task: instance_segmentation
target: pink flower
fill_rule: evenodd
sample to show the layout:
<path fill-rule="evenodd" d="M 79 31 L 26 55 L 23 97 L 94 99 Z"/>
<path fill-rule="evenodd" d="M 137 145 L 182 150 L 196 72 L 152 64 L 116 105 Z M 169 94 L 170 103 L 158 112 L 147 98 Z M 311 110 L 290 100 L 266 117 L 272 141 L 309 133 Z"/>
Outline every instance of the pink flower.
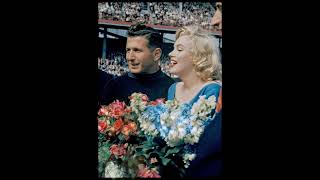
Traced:
<path fill-rule="evenodd" d="M 122 116 L 126 113 L 127 109 L 126 111 L 126 106 L 124 102 L 119 102 L 121 101 L 117 100 L 115 101 L 108 106 L 108 109 L 110 112 L 111 117 L 118 118 Z"/>
<path fill-rule="evenodd" d="M 133 132 L 137 130 L 137 126 L 135 122 L 129 122 L 128 125 L 131 131 L 132 129 Z"/>
<path fill-rule="evenodd" d="M 107 106 L 103 106 L 99 109 L 98 114 L 100 116 L 108 115 L 107 114 L 107 110 L 108 112 Z"/>
<path fill-rule="evenodd" d="M 127 154 L 126 153 L 126 149 L 124 148 L 128 146 L 123 145 L 119 145 L 113 144 L 110 148 L 109 150 L 111 154 L 113 154 L 119 156 L 120 158 L 124 156 L 123 155 Z"/>
<path fill-rule="evenodd" d="M 158 162 L 157 158 L 151 158 L 150 161 L 151 164 Z"/>
<path fill-rule="evenodd" d="M 161 178 L 161 176 L 160 176 L 158 171 L 154 169 L 148 169 L 146 166 L 145 168 L 141 168 L 138 172 L 137 176 L 139 177 L 146 178 Z"/>
<path fill-rule="evenodd" d="M 128 125 L 124 125 L 122 128 L 121 133 L 125 135 L 125 136 L 129 136 L 129 135 L 131 131 L 130 126 Z"/>
<path fill-rule="evenodd" d="M 142 94 L 142 97 L 141 97 L 143 101 L 148 101 L 149 100 L 148 96 L 147 96 L 144 94 Z"/>
<path fill-rule="evenodd" d="M 150 101 L 150 103 L 149 104 L 153 106 L 160 104 L 162 104 L 166 101 L 165 100 L 164 98 L 159 98 L 154 101 Z"/>

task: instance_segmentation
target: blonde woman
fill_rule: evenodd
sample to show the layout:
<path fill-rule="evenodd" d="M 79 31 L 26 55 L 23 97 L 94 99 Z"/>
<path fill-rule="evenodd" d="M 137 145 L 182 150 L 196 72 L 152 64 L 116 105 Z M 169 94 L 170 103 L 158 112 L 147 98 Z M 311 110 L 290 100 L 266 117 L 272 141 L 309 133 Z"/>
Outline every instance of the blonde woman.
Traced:
<path fill-rule="evenodd" d="M 213 95 L 216 97 L 216 101 L 218 101 L 221 88 L 221 68 L 219 47 L 216 41 L 206 32 L 200 26 L 186 26 L 177 30 L 176 35 L 176 41 L 174 45 L 174 50 L 169 54 L 171 63 L 170 64 L 170 73 L 178 76 L 181 82 L 177 82 L 171 85 L 168 91 L 168 100 L 176 99 L 180 103 L 187 103 L 192 106 L 199 98 L 200 96 L 204 95 L 208 98 Z M 187 168 L 186 175 L 190 177 L 197 176 L 216 176 L 220 175 L 221 169 L 221 115 L 220 111 L 221 107 L 221 98 L 216 109 L 211 110 L 218 113 L 214 121 L 209 124 L 201 136 L 199 141 L 196 145 L 196 158 L 191 162 L 189 167 Z"/>

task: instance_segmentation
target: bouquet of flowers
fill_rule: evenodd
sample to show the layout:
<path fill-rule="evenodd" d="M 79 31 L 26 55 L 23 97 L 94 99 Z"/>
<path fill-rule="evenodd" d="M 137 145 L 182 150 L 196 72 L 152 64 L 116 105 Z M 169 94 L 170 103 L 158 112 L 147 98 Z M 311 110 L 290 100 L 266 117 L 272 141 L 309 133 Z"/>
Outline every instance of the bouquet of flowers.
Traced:
<path fill-rule="evenodd" d="M 136 177 L 138 172 L 136 168 L 140 167 L 137 164 L 137 160 L 133 158 L 135 147 L 145 140 L 145 135 L 139 128 L 139 123 L 137 120 L 140 115 L 147 105 L 154 105 L 161 101 L 165 101 L 162 99 L 158 99 L 155 101 L 149 101 L 147 96 L 141 93 L 134 93 L 129 97 L 130 101 L 130 105 L 128 106 L 123 102 L 117 100 L 106 106 L 101 106 L 98 112 L 98 132 L 99 136 L 98 157 L 99 162 L 98 167 L 99 177 Z M 146 172 L 142 175 L 146 176 Z"/>
<path fill-rule="evenodd" d="M 216 105 L 216 97 L 211 95 L 207 100 L 205 96 L 201 96 L 199 100 L 191 106 L 188 104 L 180 104 L 175 100 L 169 100 L 165 102 L 164 99 L 158 99 L 154 101 L 149 101 L 147 96 L 141 93 L 134 93 L 129 97 L 130 105 L 128 106 L 124 103 L 117 100 L 107 106 L 102 106 L 98 113 L 99 147 L 99 174 L 103 177 L 135 177 L 158 178 L 174 171 L 178 170 L 180 177 L 184 177 L 184 172 L 196 155 L 195 149 L 195 145 L 198 141 L 206 125 L 215 118 L 214 110 Z"/>
<path fill-rule="evenodd" d="M 197 143 L 207 124 L 214 120 L 216 114 L 214 110 L 216 105 L 216 96 L 210 96 L 207 100 L 205 96 L 201 96 L 198 101 L 191 106 L 188 104 L 180 104 L 175 100 L 169 100 L 164 103 L 159 103 L 156 105 L 150 105 L 145 108 L 138 118 L 138 121 L 140 125 L 141 131 L 143 131 L 147 137 L 147 141 L 141 142 L 141 145 L 136 147 L 135 151 L 135 155 L 140 155 L 145 156 L 145 159 L 150 159 L 145 162 L 146 166 L 155 169 L 162 170 L 165 174 L 165 166 L 176 169 L 170 171 L 179 172 L 180 177 L 185 176 L 185 169 L 189 166 L 191 161 L 195 158 L 196 154 L 194 145 Z"/>

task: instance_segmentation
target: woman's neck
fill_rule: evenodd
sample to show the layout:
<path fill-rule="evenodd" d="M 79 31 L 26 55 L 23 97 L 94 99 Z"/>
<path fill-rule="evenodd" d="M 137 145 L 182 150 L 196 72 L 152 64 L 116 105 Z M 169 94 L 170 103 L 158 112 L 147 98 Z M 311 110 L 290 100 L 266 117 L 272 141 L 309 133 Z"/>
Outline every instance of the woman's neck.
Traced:
<path fill-rule="evenodd" d="M 207 82 L 205 81 L 204 81 L 199 77 L 192 71 L 192 72 L 185 76 L 184 77 L 180 77 L 180 78 L 182 82 L 182 88 L 186 90 L 192 90 L 196 88 L 201 86 Z"/>

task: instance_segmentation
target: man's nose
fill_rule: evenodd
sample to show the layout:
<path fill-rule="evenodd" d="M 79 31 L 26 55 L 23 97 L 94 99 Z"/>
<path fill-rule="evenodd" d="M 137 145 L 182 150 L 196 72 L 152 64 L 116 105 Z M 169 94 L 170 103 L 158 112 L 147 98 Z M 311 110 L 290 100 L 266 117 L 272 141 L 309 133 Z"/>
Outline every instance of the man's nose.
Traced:
<path fill-rule="evenodd" d="M 135 57 L 133 52 L 132 51 L 128 51 L 127 54 L 127 60 L 130 60 L 128 61 L 133 60 L 134 60 Z"/>

